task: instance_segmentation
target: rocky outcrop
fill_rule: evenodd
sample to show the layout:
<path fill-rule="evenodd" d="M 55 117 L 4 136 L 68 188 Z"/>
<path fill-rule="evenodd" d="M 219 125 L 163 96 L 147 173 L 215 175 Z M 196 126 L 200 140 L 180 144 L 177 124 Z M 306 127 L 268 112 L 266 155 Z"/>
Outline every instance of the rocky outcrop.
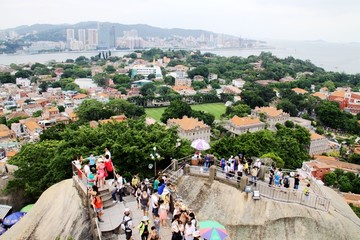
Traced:
<path fill-rule="evenodd" d="M 358 239 L 360 235 L 360 227 L 352 221 L 332 209 L 328 212 L 320 211 L 297 204 L 286 203 L 274 201 L 264 198 L 257 200 L 253 200 L 252 197 L 234 187 L 215 181 L 210 183 L 208 179 L 189 176 L 183 176 L 177 184 L 177 188 L 185 203 L 196 212 L 199 220 L 215 220 L 225 225 L 230 234 L 231 240 L 242 239 L 259 239 L 264 240 L 269 239 L 287 239 L 292 240 L 315 239 L 319 240 L 338 239 Z"/>
<path fill-rule="evenodd" d="M 90 239 L 88 214 L 82 205 L 79 195 L 75 187 L 73 187 L 73 181 L 69 179 L 56 184 L 51 187 L 44 192 L 34 206 L 27 215 L 0 237 L 0 239 L 30 239 L 28 240 L 43 239 Z"/>

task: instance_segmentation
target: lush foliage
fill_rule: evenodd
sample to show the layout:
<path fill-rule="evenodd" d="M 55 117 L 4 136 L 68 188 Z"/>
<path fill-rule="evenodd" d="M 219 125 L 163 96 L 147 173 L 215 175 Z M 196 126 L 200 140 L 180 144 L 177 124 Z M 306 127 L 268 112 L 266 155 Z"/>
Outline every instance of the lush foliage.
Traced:
<path fill-rule="evenodd" d="M 37 143 L 25 145 L 17 155 L 11 159 L 11 163 L 18 166 L 19 170 L 15 172 L 15 179 L 9 182 L 8 190 L 24 189 L 27 195 L 31 199 L 36 199 L 42 192 L 53 184 L 71 176 L 71 160 L 81 156 L 87 157 L 92 153 L 95 155 L 103 154 L 105 147 L 109 148 L 112 153 L 114 164 L 117 170 L 122 172 L 139 173 L 142 175 L 153 176 L 153 170 L 148 170 L 148 164 L 153 163 L 153 161 L 149 156 L 154 146 L 156 146 L 161 157 L 159 164 L 159 169 L 166 166 L 170 163 L 170 158 L 187 156 L 193 151 L 190 146 L 190 142 L 186 141 L 182 141 L 180 148 L 176 149 L 176 141 L 178 137 L 175 129 L 166 130 L 165 127 L 157 124 L 151 125 L 146 125 L 143 118 L 135 121 L 131 120 L 121 123 L 112 123 L 100 125 L 98 128 L 91 128 L 87 126 L 78 127 L 70 125 L 64 128 L 64 126 L 56 126 L 45 131 L 41 141 Z"/>
<path fill-rule="evenodd" d="M 324 183 L 328 186 L 332 186 L 340 189 L 340 191 L 345 192 L 351 192 L 355 193 L 360 194 L 360 177 L 355 174 L 352 172 L 344 172 L 344 171 L 340 169 L 336 169 L 335 171 L 329 173 L 324 176 Z"/>

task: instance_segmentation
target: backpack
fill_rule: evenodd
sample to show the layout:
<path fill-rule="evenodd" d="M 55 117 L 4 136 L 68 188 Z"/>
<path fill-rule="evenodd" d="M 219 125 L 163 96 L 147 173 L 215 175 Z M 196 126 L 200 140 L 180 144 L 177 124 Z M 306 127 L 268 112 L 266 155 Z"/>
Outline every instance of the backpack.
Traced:
<path fill-rule="evenodd" d="M 120 225 L 121 229 L 125 231 L 125 232 L 129 232 L 132 231 L 130 227 L 128 226 L 128 222 L 132 220 L 132 218 L 129 218 L 129 219 L 125 221 L 125 217 L 124 215 L 123 220 Z"/>

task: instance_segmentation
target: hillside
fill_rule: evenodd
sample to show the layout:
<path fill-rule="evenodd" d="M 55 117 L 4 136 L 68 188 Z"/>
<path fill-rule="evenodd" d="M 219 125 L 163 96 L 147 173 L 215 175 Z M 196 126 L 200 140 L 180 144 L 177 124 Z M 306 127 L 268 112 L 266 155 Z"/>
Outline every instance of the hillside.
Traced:
<path fill-rule="evenodd" d="M 191 207 L 197 214 L 198 220 L 205 220 L 209 219 L 216 220 L 225 225 L 230 234 L 231 239 L 259 239 L 264 240 L 269 239 L 289 239 L 293 240 L 312 239 L 323 240 L 332 239 L 357 239 L 360 235 L 360 227 L 354 223 L 333 210 L 326 212 L 316 210 L 297 204 L 291 204 L 273 201 L 263 198 L 257 201 L 253 200 L 252 198 L 232 187 L 216 181 L 211 184 L 205 179 L 197 178 L 189 176 L 183 176 L 178 184 L 177 188 L 187 205 Z M 349 206 L 343 203 L 345 208 Z"/>
<path fill-rule="evenodd" d="M 76 189 L 73 186 L 73 180 L 69 179 L 56 184 L 51 187 L 44 192 L 29 213 L 18 223 L 0 237 L 0 239 L 27 239 L 31 240 L 40 239 L 55 239 L 59 236 L 61 240 L 70 237 L 74 239 L 89 239 L 89 229 L 87 216 L 88 216 L 81 203 L 81 200 Z"/>
<path fill-rule="evenodd" d="M 5 31 L 15 31 L 21 35 L 36 32 L 36 34 L 31 34 L 28 38 L 32 40 L 45 41 L 66 41 L 66 29 L 69 28 L 80 29 L 99 28 L 99 32 L 109 33 L 112 27 L 116 28 L 115 29 L 115 36 L 119 37 L 123 36 L 123 31 L 133 30 L 131 29 L 137 30 L 140 37 L 163 37 L 161 38 L 171 37 L 175 35 L 185 37 L 189 36 L 198 37 L 202 34 L 215 34 L 209 31 L 188 29 L 173 28 L 169 29 L 156 27 L 143 24 L 135 24 L 127 25 L 118 23 L 102 22 L 89 21 L 87 22 L 82 22 L 75 24 L 62 24 L 58 25 L 46 24 L 36 24 L 29 26 L 25 25 L 10 29 L 6 29 Z"/>

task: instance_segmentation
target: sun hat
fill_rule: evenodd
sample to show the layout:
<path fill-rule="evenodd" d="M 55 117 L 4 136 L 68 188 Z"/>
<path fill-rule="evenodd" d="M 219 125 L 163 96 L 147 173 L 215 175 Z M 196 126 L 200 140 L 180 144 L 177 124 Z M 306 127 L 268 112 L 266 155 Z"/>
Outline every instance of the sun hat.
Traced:
<path fill-rule="evenodd" d="M 129 208 L 125 208 L 124 211 L 124 213 L 130 212 L 130 209 Z"/>
<path fill-rule="evenodd" d="M 149 183 L 149 179 L 147 178 L 143 181 L 147 184 Z"/>
<path fill-rule="evenodd" d="M 149 217 L 145 216 L 143 216 L 142 221 L 144 222 L 149 220 Z"/>

